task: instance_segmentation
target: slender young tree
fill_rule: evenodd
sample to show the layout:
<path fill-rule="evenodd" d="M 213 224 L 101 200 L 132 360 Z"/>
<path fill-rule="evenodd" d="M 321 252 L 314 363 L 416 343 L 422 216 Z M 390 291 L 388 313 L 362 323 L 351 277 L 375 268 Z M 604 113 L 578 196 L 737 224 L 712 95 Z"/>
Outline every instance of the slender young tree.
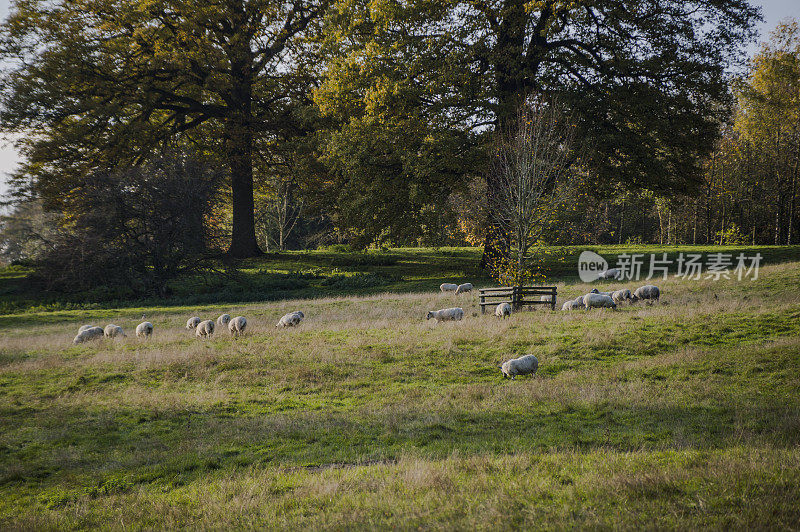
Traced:
<path fill-rule="evenodd" d="M 537 244 L 541 244 L 543 236 L 564 206 L 564 202 L 571 194 L 577 169 L 576 162 L 579 156 L 575 136 L 575 125 L 557 102 L 535 99 L 520 106 L 515 119 L 497 133 L 489 171 L 497 186 L 489 210 L 491 221 L 507 235 L 510 255 L 504 263 L 497 264 L 493 267 L 515 285 L 523 285 L 533 277 L 531 251 Z"/>

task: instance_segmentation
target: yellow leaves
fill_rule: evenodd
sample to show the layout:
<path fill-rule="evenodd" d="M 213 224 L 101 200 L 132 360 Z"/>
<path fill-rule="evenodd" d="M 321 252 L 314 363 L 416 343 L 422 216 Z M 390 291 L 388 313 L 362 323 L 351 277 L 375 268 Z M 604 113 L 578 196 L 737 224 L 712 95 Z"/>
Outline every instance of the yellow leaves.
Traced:
<path fill-rule="evenodd" d="M 800 107 L 800 28 L 795 24 L 782 24 L 771 36 L 771 40 L 763 45 L 761 51 L 753 58 L 747 80 L 739 84 L 735 90 L 738 106 L 735 121 L 736 130 L 747 139 L 763 147 L 764 143 L 773 140 L 776 134 L 785 131 L 787 135 L 793 129 L 792 124 L 797 124 Z"/>

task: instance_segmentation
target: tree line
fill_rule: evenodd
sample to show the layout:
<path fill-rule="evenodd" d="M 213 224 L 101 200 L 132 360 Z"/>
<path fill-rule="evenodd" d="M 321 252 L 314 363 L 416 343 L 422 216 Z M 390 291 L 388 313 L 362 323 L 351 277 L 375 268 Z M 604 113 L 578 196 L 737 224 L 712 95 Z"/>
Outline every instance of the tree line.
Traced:
<path fill-rule="evenodd" d="M 0 31 L 1 83 L 0 128 L 21 135 L 22 165 L 12 181 L 18 216 L 5 220 L 5 235 L 39 223 L 38 242 L 21 243 L 7 237 L 3 249 L 38 260 L 59 247 L 61 253 L 81 246 L 58 246 L 56 235 L 85 238 L 107 222 L 89 222 L 100 205 L 120 224 L 96 245 L 124 252 L 165 237 L 154 231 L 123 231 L 128 225 L 155 228 L 166 206 L 154 197 L 148 207 L 128 190 L 155 186 L 150 170 L 168 181 L 165 191 L 182 182 L 193 205 L 190 232 L 203 237 L 182 247 L 189 259 L 221 251 L 231 258 L 248 258 L 270 250 L 345 243 L 356 249 L 376 245 L 483 244 L 487 260 L 504 254 L 507 231 L 491 212 L 503 187 L 491 160 L 497 132 L 509 129 L 530 98 L 558 99 L 582 148 L 580 186 L 541 239 L 551 243 L 654 241 L 707 243 L 742 238 L 771 243 L 775 224 L 781 244 L 796 241 L 796 144 L 788 118 L 792 103 L 772 104 L 770 68 L 793 83 L 787 57 L 797 58 L 796 27 L 790 24 L 759 53 L 746 80 L 732 81 L 728 70 L 742 61 L 742 46 L 752 39 L 759 12 L 745 0 L 694 1 L 422 0 L 218 0 L 17 0 Z M 780 140 L 772 139 L 771 119 L 785 127 Z M 136 265 L 147 272 L 162 266 Z"/>

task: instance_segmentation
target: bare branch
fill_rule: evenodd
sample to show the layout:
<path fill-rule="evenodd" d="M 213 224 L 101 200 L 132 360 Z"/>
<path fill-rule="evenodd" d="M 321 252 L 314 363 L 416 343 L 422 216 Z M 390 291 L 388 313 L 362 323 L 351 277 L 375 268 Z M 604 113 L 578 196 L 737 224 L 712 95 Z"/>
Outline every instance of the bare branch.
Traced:
<path fill-rule="evenodd" d="M 574 181 L 576 155 L 575 126 L 556 101 L 534 98 L 525 103 L 519 110 L 516 119 L 507 130 L 498 132 L 490 169 L 493 178 L 499 185 L 490 199 L 490 216 L 508 235 L 512 253 L 510 268 L 515 271 L 513 282 L 522 285 L 528 278 L 528 263 L 531 249 L 539 244 L 546 228 L 550 225 L 561 208 Z"/>

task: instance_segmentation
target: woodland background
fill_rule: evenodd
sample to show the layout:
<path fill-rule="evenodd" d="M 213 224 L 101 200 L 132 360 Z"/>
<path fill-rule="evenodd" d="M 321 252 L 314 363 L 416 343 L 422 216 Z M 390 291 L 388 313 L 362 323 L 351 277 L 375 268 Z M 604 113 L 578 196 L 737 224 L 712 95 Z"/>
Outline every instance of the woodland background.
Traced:
<path fill-rule="evenodd" d="M 487 205 L 496 185 L 487 171 L 494 134 L 512 119 L 521 103 L 532 96 L 556 98 L 566 107 L 584 149 L 581 184 L 539 239 L 542 245 L 615 244 L 785 245 L 798 243 L 798 173 L 800 166 L 800 29 L 793 19 L 780 25 L 751 59 L 742 55 L 760 13 L 746 1 L 688 2 L 428 1 L 294 0 L 118 2 L 81 0 L 68 2 L 17 1 L 2 27 L 0 128 L 17 136 L 25 161 L 13 177 L 11 208 L 0 229 L 1 260 L 34 266 L 37 281 L 52 290 L 77 290 L 99 283 L 132 283 L 139 292 L 160 293 L 167 280 L 208 260 L 233 260 L 281 250 L 332 246 L 359 251 L 371 247 L 490 245 L 491 225 Z"/>

